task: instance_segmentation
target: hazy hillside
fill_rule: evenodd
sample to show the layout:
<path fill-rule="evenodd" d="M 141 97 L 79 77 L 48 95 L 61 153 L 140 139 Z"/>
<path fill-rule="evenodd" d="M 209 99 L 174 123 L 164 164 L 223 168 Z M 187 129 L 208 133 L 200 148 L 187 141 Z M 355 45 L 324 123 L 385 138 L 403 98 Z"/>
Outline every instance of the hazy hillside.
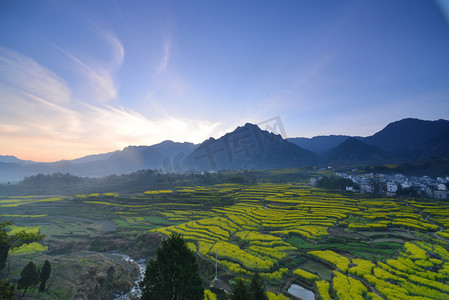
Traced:
<path fill-rule="evenodd" d="M 21 160 L 13 156 L 0 156 L 0 182 L 19 181 L 24 177 L 40 173 L 49 174 L 57 172 L 90 177 L 99 177 L 115 174 L 126 174 L 144 169 L 155 169 L 165 173 L 181 173 L 187 171 L 265 169 L 316 166 L 327 164 L 336 166 L 353 165 L 370 165 L 386 163 L 398 163 L 449 158 L 449 120 L 427 121 L 409 118 L 388 124 L 385 128 L 369 137 L 350 137 L 342 135 L 319 136 L 311 138 L 290 138 L 286 140 L 280 136 L 261 129 L 255 125 L 248 123 L 217 139 L 209 138 L 199 145 L 166 141 L 150 146 L 131 146 L 112 152 L 86 156 L 81 158 L 50 163 L 42 163 Z"/>
<path fill-rule="evenodd" d="M 394 155 L 371 145 L 368 145 L 361 141 L 356 138 L 350 137 L 342 143 L 336 147 L 324 153 L 322 156 L 323 161 L 327 164 L 331 164 L 333 166 L 356 165 L 366 165 L 384 163 L 393 161 Z"/>
<path fill-rule="evenodd" d="M 302 148 L 313 152 L 317 154 L 321 154 L 335 147 L 351 136 L 341 135 L 330 135 L 328 136 L 316 136 L 312 138 L 297 137 L 295 138 L 287 138 L 287 142 L 288 141 L 297 145 Z"/>
<path fill-rule="evenodd" d="M 102 154 L 96 154 L 90 155 L 75 159 L 69 161 L 72 163 L 77 164 L 87 163 L 100 160 L 104 160 L 109 158 L 116 153 L 120 151 L 118 150 L 116 151 L 110 152 Z"/>
<path fill-rule="evenodd" d="M 289 138 L 288 140 L 320 155 L 322 162 L 335 165 L 349 165 L 364 164 L 371 165 L 380 163 L 393 162 L 399 163 L 409 161 L 427 159 L 436 159 L 449 157 L 449 140 L 448 136 L 449 124 L 448 120 L 427 121 L 416 119 L 408 118 L 402 120 L 390 123 L 385 128 L 371 136 L 365 137 L 353 137 L 355 140 L 351 140 L 350 143 L 345 143 L 349 137 L 340 135 L 318 136 L 311 138 Z M 366 147 L 368 144 L 377 148 Z M 362 142 L 358 144 L 355 139 Z"/>
<path fill-rule="evenodd" d="M 430 121 L 408 118 L 393 122 L 388 124 L 385 128 L 371 136 L 365 137 L 354 137 L 367 144 L 375 146 L 385 151 L 393 153 L 401 153 L 402 156 L 410 154 L 423 144 L 437 137 L 449 128 L 449 121 L 445 120 Z M 323 153 L 335 147 L 346 140 L 350 136 L 342 135 L 330 135 L 328 136 L 317 136 L 310 138 L 297 137 L 293 138 L 287 138 L 290 142 L 294 143 L 303 148 L 319 154 Z"/>
<path fill-rule="evenodd" d="M 26 160 L 22 160 L 17 158 L 17 157 L 9 155 L 0 155 L 0 163 L 16 163 L 20 164 L 31 163 L 35 163 L 34 161 Z"/>
<path fill-rule="evenodd" d="M 163 141 L 165 142 L 150 146 L 129 146 L 120 151 L 116 151 L 108 159 L 94 161 L 87 163 L 77 165 L 75 169 L 76 171 L 75 175 L 86 176 L 101 176 L 113 174 L 124 174 L 133 172 L 137 170 L 146 169 L 160 169 L 165 172 L 169 172 L 173 170 L 164 168 L 164 161 L 165 163 L 165 167 L 180 153 L 190 154 L 196 146 L 191 143 L 177 143 L 170 141 Z"/>
<path fill-rule="evenodd" d="M 441 134 L 437 136 L 426 142 L 417 148 L 412 154 L 414 158 L 419 158 L 424 159 L 429 158 L 431 159 L 444 157 L 449 158 L 449 127 Z"/>
<path fill-rule="evenodd" d="M 409 155 L 417 148 L 424 143 L 442 134 L 445 130 L 449 129 L 449 121 L 445 120 L 430 121 L 408 118 L 388 124 L 385 128 L 371 136 L 364 139 L 364 142 L 371 145 L 374 145 L 383 150 L 394 153 L 402 153 L 402 155 Z"/>
<path fill-rule="evenodd" d="M 58 172 L 63 173 L 68 173 L 79 176 L 100 177 L 115 174 L 125 174 L 144 169 L 159 169 L 165 172 L 172 172 L 176 167 L 175 162 L 178 157 L 188 155 L 197 147 L 191 143 L 177 143 L 170 141 L 165 141 L 161 143 L 151 146 L 130 146 L 118 151 L 103 154 L 91 155 L 72 160 L 67 160 L 50 163 L 40 163 L 26 164 L 20 160 L 16 163 L 4 163 L 0 162 L 0 181 L 4 182 L 13 181 L 19 181 L 25 177 L 40 173 L 49 174 Z"/>

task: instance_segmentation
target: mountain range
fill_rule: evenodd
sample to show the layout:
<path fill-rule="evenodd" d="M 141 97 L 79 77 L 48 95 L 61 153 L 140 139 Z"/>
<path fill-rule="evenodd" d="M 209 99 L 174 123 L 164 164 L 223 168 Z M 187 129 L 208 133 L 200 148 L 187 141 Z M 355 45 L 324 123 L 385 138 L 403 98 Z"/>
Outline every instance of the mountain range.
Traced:
<path fill-rule="evenodd" d="M 210 138 L 202 143 L 180 163 L 184 169 L 205 170 L 218 170 L 267 169 L 310 166 L 318 164 L 319 158 L 315 153 L 305 150 L 287 141 L 280 136 L 261 129 L 256 125 L 248 123 L 243 126 L 238 127 L 232 132 L 225 135 L 218 139 Z"/>
<path fill-rule="evenodd" d="M 225 170 L 244 170 L 323 166 L 362 166 L 389 163 L 397 163 L 429 159 L 449 158 L 449 120 L 428 121 L 408 118 L 388 124 L 385 128 L 371 136 L 365 137 L 355 137 L 340 135 L 319 136 L 311 138 L 290 138 L 284 139 L 279 135 L 261 129 L 256 125 L 248 123 L 217 139 L 210 138 L 198 145 L 190 143 L 181 143 L 166 141 L 150 146 L 129 146 L 121 150 L 102 154 L 90 155 L 76 159 L 45 163 L 21 160 L 13 156 L 0 156 L 0 182 L 18 181 L 28 176 L 40 173 L 46 174 L 58 172 L 89 177 L 99 177 L 114 174 L 124 174 L 143 169 L 156 169 L 168 173 L 173 172 Z"/>

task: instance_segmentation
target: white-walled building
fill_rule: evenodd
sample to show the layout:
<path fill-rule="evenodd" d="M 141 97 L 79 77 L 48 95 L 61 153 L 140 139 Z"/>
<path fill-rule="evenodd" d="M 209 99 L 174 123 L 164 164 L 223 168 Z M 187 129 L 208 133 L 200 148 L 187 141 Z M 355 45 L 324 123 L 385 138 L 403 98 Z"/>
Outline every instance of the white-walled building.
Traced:
<path fill-rule="evenodd" d="M 447 191 L 445 190 L 437 190 L 433 191 L 433 196 L 434 198 L 442 200 L 447 199 Z"/>
<path fill-rule="evenodd" d="M 401 184 L 402 189 L 407 189 L 411 187 L 412 187 L 412 183 L 409 182 L 409 181 L 405 181 L 402 183 Z"/>
<path fill-rule="evenodd" d="M 394 193 L 396 193 L 398 189 L 398 185 L 394 182 L 391 181 L 387 182 L 387 192 Z"/>

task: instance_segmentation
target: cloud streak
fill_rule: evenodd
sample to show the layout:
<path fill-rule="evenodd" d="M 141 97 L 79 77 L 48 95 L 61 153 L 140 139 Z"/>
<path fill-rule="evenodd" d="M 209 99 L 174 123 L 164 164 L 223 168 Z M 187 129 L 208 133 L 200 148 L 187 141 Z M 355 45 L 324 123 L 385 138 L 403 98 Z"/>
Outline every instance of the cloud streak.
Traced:
<path fill-rule="evenodd" d="M 81 58 L 66 50 L 58 46 L 54 46 L 65 55 L 74 65 L 79 79 L 83 85 L 83 89 L 77 89 L 77 91 L 83 90 L 84 93 L 76 96 L 83 98 L 87 97 L 91 100 L 102 102 L 106 102 L 113 99 L 117 99 L 118 93 L 118 88 L 116 82 L 116 75 L 123 64 L 125 55 L 125 50 L 120 40 L 113 34 L 109 31 L 101 28 L 95 24 L 91 23 L 93 33 L 97 36 L 108 46 L 110 57 L 110 59 L 98 58 L 94 59 L 90 58 Z"/>
<path fill-rule="evenodd" d="M 95 24 L 93 23 L 92 23 L 95 29 L 94 32 L 110 45 L 113 59 L 110 65 L 112 66 L 111 72 L 112 71 L 119 69 L 122 65 L 124 60 L 125 55 L 125 51 L 123 46 L 120 40 L 113 34 L 109 31 L 101 28 Z"/>
<path fill-rule="evenodd" d="M 163 43 L 163 55 L 161 60 L 159 64 L 155 74 L 158 75 L 164 72 L 167 68 L 169 63 L 170 57 L 171 44 L 171 40 L 168 38 L 166 38 Z"/>
<path fill-rule="evenodd" d="M 84 84 L 90 91 L 94 92 L 94 96 L 89 97 L 97 101 L 104 102 L 109 100 L 117 98 L 118 91 L 115 85 L 113 75 L 110 71 L 100 67 L 94 69 L 81 60 L 62 48 L 58 49 L 64 53 L 64 54 L 74 62 L 75 62 L 78 68 L 78 72 L 82 74 L 81 78 L 88 81 Z"/>
<path fill-rule="evenodd" d="M 39 97 L 44 98 L 53 103 L 69 103 L 71 91 L 66 81 L 57 76 L 55 73 L 40 65 L 33 60 L 11 49 L 0 47 L 0 82 L 8 86 L 25 91 L 33 91 L 33 94 Z"/>
<path fill-rule="evenodd" d="M 287 83 L 282 83 L 282 87 L 272 95 L 262 100 L 258 103 L 255 115 L 257 119 L 268 117 L 274 114 L 279 114 L 284 112 L 293 110 L 306 111 L 313 107 L 317 107 L 323 105 L 322 101 L 315 100 L 313 102 L 309 100 L 316 92 L 326 87 L 329 83 L 325 75 L 326 68 L 331 64 L 336 54 L 328 54 L 328 55 L 316 58 L 302 67 L 300 71 L 293 77 L 293 80 Z"/>
<path fill-rule="evenodd" d="M 51 71 L 30 58 L 9 49 L 0 48 L 0 73 L 10 75 L 0 77 L 0 138 L 2 142 L 0 149 L 0 154 L 16 155 L 21 158 L 42 161 L 52 161 L 75 158 L 94 153 L 111 151 L 131 145 L 149 145 L 163 141 L 169 137 L 173 140 L 181 142 L 186 141 L 199 142 L 211 135 L 218 125 L 218 123 L 188 119 L 176 118 L 169 115 L 164 115 L 154 120 L 150 120 L 134 110 L 101 102 L 88 102 L 73 98 L 70 87 L 67 82 Z M 84 68 L 85 73 L 95 72 L 80 60 L 78 64 Z M 98 82 L 100 78 L 93 78 Z"/>

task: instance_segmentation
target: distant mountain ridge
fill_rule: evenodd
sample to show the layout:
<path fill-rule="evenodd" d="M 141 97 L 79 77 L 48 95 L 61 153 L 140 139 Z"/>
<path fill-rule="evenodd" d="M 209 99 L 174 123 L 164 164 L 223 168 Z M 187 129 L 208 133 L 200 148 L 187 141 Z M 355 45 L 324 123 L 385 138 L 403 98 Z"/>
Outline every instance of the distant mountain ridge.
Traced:
<path fill-rule="evenodd" d="M 13 156 L 0 156 L 0 182 L 19 181 L 24 177 L 41 173 L 46 174 L 58 172 L 89 177 L 99 177 L 114 174 L 124 174 L 143 169 L 155 169 L 164 172 L 177 172 L 223 170 L 268 169 L 313 166 L 342 166 L 371 165 L 385 163 L 396 163 L 429 159 L 449 158 L 449 120 L 427 121 L 408 118 L 388 124 L 385 128 L 369 137 L 353 137 L 341 135 L 321 136 L 310 138 L 294 138 L 284 139 L 280 136 L 261 129 L 256 125 L 248 123 L 217 139 L 210 138 L 198 145 L 190 143 L 180 143 L 166 141 L 150 146 L 129 146 L 124 149 L 102 154 L 90 155 L 76 159 L 45 163 L 21 160 Z"/>
<path fill-rule="evenodd" d="M 432 159 L 445 157 L 449 157 L 449 128 L 437 136 L 431 139 L 421 145 L 415 150 L 414 150 L 412 154 L 414 158 L 421 158 Z"/>
<path fill-rule="evenodd" d="M 0 155 L 0 163 L 16 163 L 20 164 L 31 163 L 36 163 L 36 162 L 28 160 L 22 160 L 14 156 L 8 155 Z"/>
<path fill-rule="evenodd" d="M 430 149 L 425 144 L 434 139 L 433 143 L 438 143 L 438 139 L 445 139 L 442 135 L 446 130 L 449 130 L 449 121 L 441 119 L 434 121 L 428 121 L 410 118 L 406 118 L 389 124 L 380 131 L 371 136 L 365 137 L 353 137 L 367 144 L 374 146 L 382 150 L 396 155 L 399 160 L 402 161 L 413 158 L 414 159 L 427 157 L 431 154 L 425 153 Z M 331 135 L 329 136 L 319 136 L 311 138 L 289 138 L 288 140 L 307 150 L 313 151 L 319 155 L 331 150 L 351 136 L 339 136 Z M 440 147 L 447 144 L 442 140 Z M 445 155 L 442 151 L 439 155 Z"/>
<path fill-rule="evenodd" d="M 261 129 L 256 125 L 246 123 L 244 126 L 238 127 L 232 132 L 227 134 L 216 140 L 212 138 L 206 140 L 182 162 L 182 166 L 186 169 L 209 170 L 231 170 L 254 169 L 268 169 L 309 166 L 316 165 L 319 159 L 317 155 L 310 151 L 301 148 L 287 141 L 280 136 Z"/>
<path fill-rule="evenodd" d="M 324 163 L 334 166 L 377 164 L 392 162 L 395 158 L 393 154 L 382 150 L 375 146 L 369 145 L 358 139 L 353 137 L 350 137 L 336 147 L 326 152 L 321 156 Z"/>
<path fill-rule="evenodd" d="M 115 151 L 102 154 L 100 154 L 88 155 L 80 158 L 69 160 L 71 163 L 78 164 L 93 162 L 95 161 L 108 159 L 109 158 L 116 153 L 120 151 L 118 150 Z"/>
<path fill-rule="evenodd" d="M 178 143 L 170 141 L 166 141 L 150 146 L 129 146 L 123 149 L 103 154 L 90 155 L 72 160 L 65 160 L 48 163 L 33 162 L 29 164 L 22 160 L 15 158 L 14 163 L 3 162 L 0 156 L 0 182 L 15 181 L 19 181 L 25 177 L 40 173 L 47 174 L 59 172 L 62 173 L 68 173 L 79 176 L 88 177 L 100 177 L 115 174 L 124 174 L 143 169 L 159 169 L 163 172 L 169 172 L 173 170 L 165 169 L 172 160 L 180 153 L 190 154 L 197 146 L 192 143 Z"/>
<path fill-rule="evenodd" d="M 428 121 L 410 118 L 408 118 L 388 124 L 385 128 L 371 136 L 362 140 L 367 144 L 376 146 L 383 150 L 394 153 L 402 153 L 406 155 L 410 154 L 424 143 L 442 134 L 445 130 L 449 129 L 449 121 L 441 119 L 434 121 Z"/>
<path fill-rule="evenodd" d="M 302 148 L 313 152 L 317 154 L 321 154 L 337 146 L 341 143 L 347 139 L 351 136 L 343 135 L 331 135 L 329 136 L 317 136 L 310 138 L 299 137 L 293 138 L 287 138 L 287 142 L 288 141 L 297 145 Z"/>

